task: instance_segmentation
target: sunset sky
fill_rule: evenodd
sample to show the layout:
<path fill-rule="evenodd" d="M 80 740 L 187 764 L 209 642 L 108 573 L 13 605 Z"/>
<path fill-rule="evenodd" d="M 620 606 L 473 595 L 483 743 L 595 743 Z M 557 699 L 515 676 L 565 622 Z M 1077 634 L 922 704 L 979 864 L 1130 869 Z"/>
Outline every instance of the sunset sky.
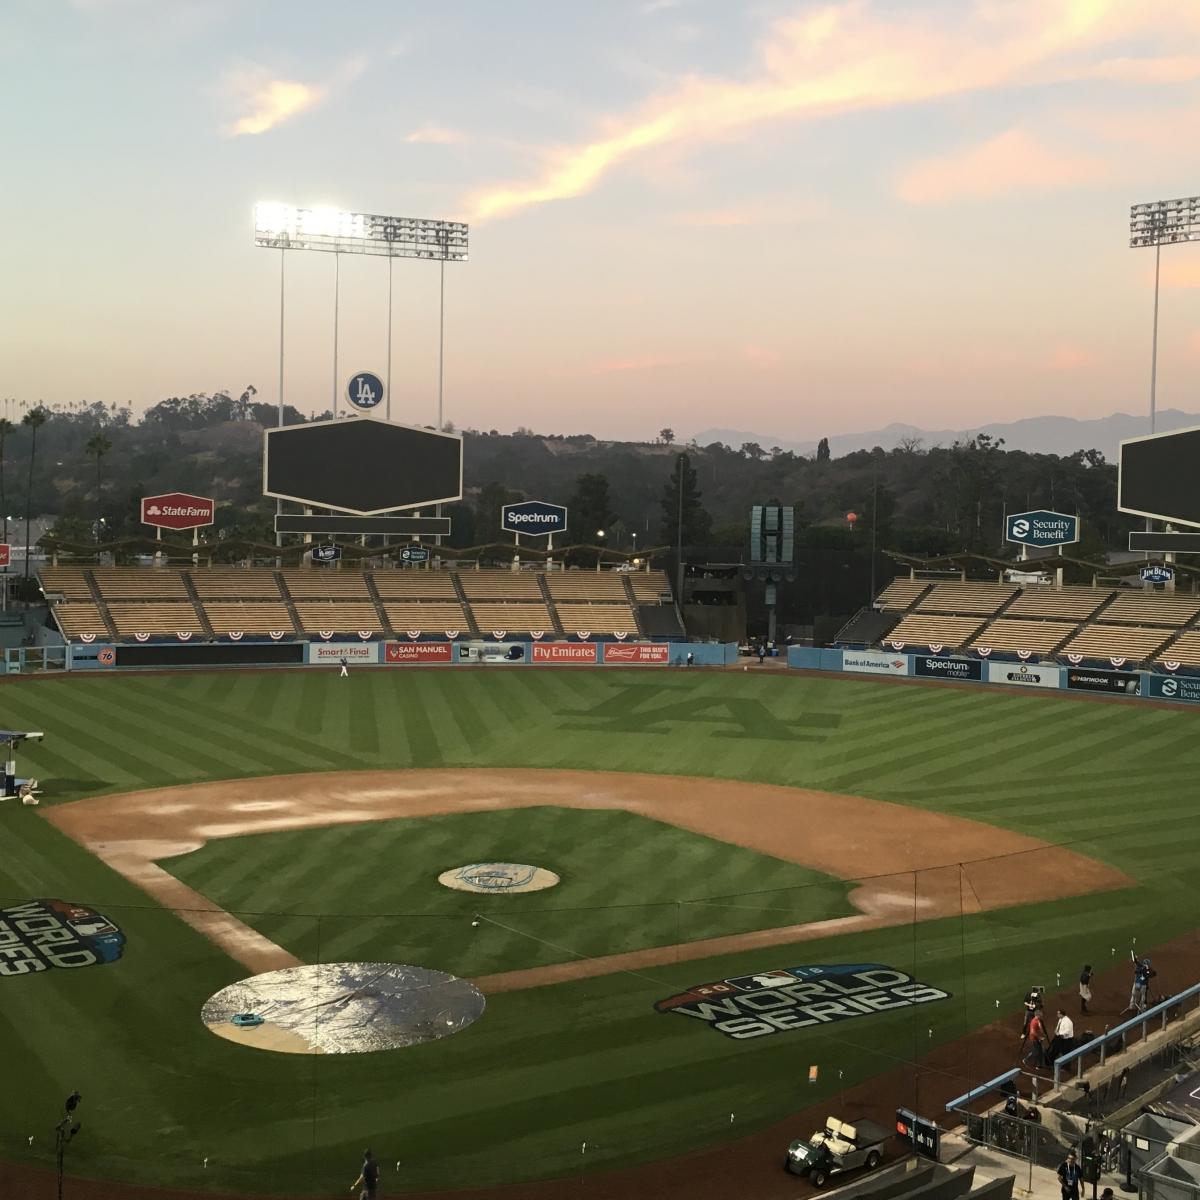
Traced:
<path fill-rule="evenodd" d="M 481 0 L 444 3 L 380 0 L 7 0 L 0 8 L 0 219 L 0 395 L 55 404 L 94 399 L 145 407 L 169 395 L 257 386 L 261 399 L 277 399 L 279 254 L 252 246 L 251 213 L 256 200 L 471 221 L 471 262 L 447 267 L 446 415 L 459 425 L 639 438 L 725 425 L 796 440 L 902 422 L 951 429 L 1048 413 L 1088 417 L 1147 408 L 1154 251 L 1127 249 L 1130 203 L 1200 193 L 1200 5 L 1194 0 L 761 0 Z M 333 255 L 288 255 L 286 400 L 307 412 L 328 407 L 333 389 Z M 430 263 L 396 262 L 392 416 L 422 423 L 435 415 L 438 268 Z M 1200 244 L 1164 250 L 1158 405 L 1200 412 Z M 385 368 L 387 260 L 342 258 L 340 375 Z"/>

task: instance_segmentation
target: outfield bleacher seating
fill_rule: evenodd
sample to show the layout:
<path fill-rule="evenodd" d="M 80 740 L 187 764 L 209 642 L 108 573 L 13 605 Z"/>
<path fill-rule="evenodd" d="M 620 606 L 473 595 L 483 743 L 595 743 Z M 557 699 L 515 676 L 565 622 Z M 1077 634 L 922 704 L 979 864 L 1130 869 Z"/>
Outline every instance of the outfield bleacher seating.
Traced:
<path fill-rule="evenodd" d="M 1058 589 L 1046 586 L 1033 586 L 1024 589 L 1006 611 L 1005 616 L 1042 618 L 1060 620 L 1083 621 L 1093 616 L 1101 605 L 1107 602 L 1113 594 L 1113 588 L 1101 589 L 1069 586 Z"/>
<path fill-rule="evenodd" d="M 1094 659 L 1120 657 L 1137 663 L 1151 656 L 1171 635 L 1171 631 L 1166 628 L 1119 625 L 1098 622 L 1084 625 L 1064 646 L 1062 652 L 1067 655 L 1075 654 Z"/>
<path fill-rule="evenodd" d="M 972 639 L 970 644 L 973 648 L 982 647 L 1003 652 L 1026 651 L 1046 655 L 1075 630 L 1076 622 L 1012 619 L 1004 617 L 992 621 Z"/>
<path fill-rule="evenodd" d="M 458 571 L 458 579 L 468 599 L 474 606 L 475 601 L 543 600 L 538 574 L 531 571 L 516 572 L 507 570 Z"/>
<path fill-rule="evenodd" d="M 48 595 L 60 595 L 69 600 L 92 600 L 92 593 L 82 568 L 68 567 L 45 567 L 40 572 L 42 591 Z"/>
<path fill-rule="evenodd" d="M 559 602 L 556 607 L 560 623 L 567 634 L 587 631 L 600 635 L 618 633 L 637 635 L 639 631 L 636 618 L 628 604 L 610 604 L 565 603 Z"/>
<path fill-rule="evenodd" d="M 397 634 L 413 631 L 429 634 L 443 634 L 448 631 L 468 632 L 470 627 L 461 603 L 454 601 L 429 601 L 413 602 L 384 600 L 384 608 L 390 625 Z"/>
<path fill-rule="evenodd" d="M 671 587 L 665 573 L 659 569 L 646 572 L 642 571 L 623 573 L 630 583 L 636 602 L 640 604 L 648 604 L 671 601 Z"/>
<path fill-rule="evenodd" d="M 551 596 L 555 601 L 580 602 L 609 601 L 628 603 L 622 574 L 615 572 L 578 571 L 548 573 L 546 577 Z"/>
<path fill-rule="evenodd" d="M 104 601 L 164 599 L 187 600 L 188 596 L 182 573 L 177 570 L 149 568 L 134 571 L 118 568 L 94 568 L 92 573 Z"/>
<path fill-rule="evenodd" d="M 935 585 L 930 592 L 919 601 L 915 611 L 922 613 L 940 613 L 950 615 L 975 615 L 986 616 L 994 614 L 1019 591 L 1016 585 L 969 581 L 940 583 Z"/>
<path fill-rule="evenodd" d="M 1141 589 L 1121 591 L 1101 615 L 1102 621 L 1131 622 L 1146 625 L 1182 626 L 1192 620 L 1200 610 L 1200 597 L 1183 593 L 1172 594 L 1148 592 Z"/>
<path fill-rule="evenodd" d="M 292 598 L 297 601 L 304 599 L 326 599 L 369 600 L 370 596 L 364 572 L 353 570 L 314 569 L 310 570 L 287 570 L 279 572 Z"/>
<path fill-rule="evenodd" d="M 303 632 L 310 635 L 328 632 L 343 634 L 369 631 L 375 633 L 383 632 L 383 625 L 372 601 L 309 599 L 305 600 L 295 600 L 294 604 Z"/>
<path fill-rule="evenodd" d="M 198 594 L 202 600 L 279 600 L 281 596 L 274 570 L 257 568 L 215 567 L 192 570 L 189 574 Z"/>
<path fill-rule="evenodd" d="M 67 601 L 55 605 L 53 611 L 63 635 L 68 638 L 76 638 L 83 637 L 106 639 L 110 636 L 104 620 L 97 607 L 93 602 Z"/>
<path fill-rule="evenodd" d="M 967 642 L 984 623 L 981 617 L 949 616 L 916 612 L 905 615 L 898 625 L 888 634 L 886 641 L 918 646 L 923 645 L 939 644 L 949 649 L 957 648 Z"/>
<path fill-rule="evenodd" d="M 458 595 L 454 585 L 453 575 L 448 571 L 391 570 L 387 571 L 375 571 L 372 575 L 374 586 L 383 600 L 417 600 L 434 599 L 457 600 Z"/>
<path fill-rule="evenodd" d="M 535 631 L 552 632 L 555 628 L 546 603 L 503 603 L 478 601 L 471 604 L 475 620 L 481 632 L 485 634 L 500 630 L 519 633 Z"/>
<path fill-rule="evenodd" d="M 890 583 L 879 596 L 876 602 L 876 607 L 888 611 L 902 611 L 910 607 L 922 593 L 931 586 L 928 580 L 897 578 Z"/>
<path fill-rule="evenodd" d="M 1188 630 L 1183 633 L 1174 641 L 1161 650 L 1156 657 L 1160 661 L 1166 661 L 1177 662 L 1186 667 L 1200 667 L 1200 631 L 1194 630 Z"/>
<path fill-rule="evenodd" d="M 142 634 L 157 636 L 173 636 L 181 632 L 203 636 L 205 632 L 194 607 L 190 601 L 142 601 L 138 602 L 109 602 L 108 609 L 119 636 L 126 638 Z"/>
<path fill-rule="evenodd" d="M 237 600 L 233 601 L 207 601 L 204 605 L 204 612 L 214 633 L 220 636 L 233 632 L 256 634 L 271 632 L 281 632 L 291 635 L 295 633 L 292 620 L 283 601 Z"/>

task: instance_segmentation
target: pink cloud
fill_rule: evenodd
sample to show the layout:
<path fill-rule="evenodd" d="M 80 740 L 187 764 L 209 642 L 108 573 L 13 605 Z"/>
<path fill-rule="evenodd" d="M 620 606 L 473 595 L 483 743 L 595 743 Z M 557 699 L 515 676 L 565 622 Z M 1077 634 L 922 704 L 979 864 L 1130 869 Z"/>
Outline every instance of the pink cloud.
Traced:
<path fill-rule="evenodd" d="M 912 204 L 936 204 L 965 199 L 983 199 L 1016 191 L 1046 191 L 1072 187 L 1098 180 L 1108 173 L 1107 164 L 1094 157 L 1051 149 L 1020 129 L 1012 129 L 976 146 L 927 159 L 907 169 L 898 180 L 897 194 Z"/>
<path fill-rule="evenodd" d="M 597 374 L 604 374 L 653 370 L 680 364 L 683 360 L 677 357 L 650 354 L 638 356 L 603 360 L 592 365 L 590 371 Z"/>
<path fill-rule="evenodd" d="M 1047 366 L 1053 371 L 1074 371 L 1089 367 L 1095 364 L 1096 356 L 1090 351 L 1078 345 L 1064 343 L 1055 347 L 1048 359 Z"/>

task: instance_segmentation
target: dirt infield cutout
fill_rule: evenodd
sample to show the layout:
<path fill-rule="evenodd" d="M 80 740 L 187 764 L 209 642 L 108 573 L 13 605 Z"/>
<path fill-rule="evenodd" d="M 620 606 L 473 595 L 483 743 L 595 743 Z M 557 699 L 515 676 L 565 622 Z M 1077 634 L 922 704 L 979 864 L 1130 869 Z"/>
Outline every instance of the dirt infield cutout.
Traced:
<path fill-rule="evenodd" d="M 882 801 L 771 785 L 662 775 L 514 769 L 431 769 L 292 775 L 198 784 L 85 799 L 38 810 L 38 819 L 47 819 L 255 973 L 302 965 L 294 956 L 167 872 L 156 861 L 197 850 L 209 840 L 268 832 L 520 807 L 556 806 L 579 809 L 622 809 L 847 880 L 859 880 L 849 897 L 854 915 L 489 975 L 473 981 L 485 995 L 772 946 L 926 919 L 977 912 L 1135 886 L 1123 872 L 1070 850 L 976 821 Z"/>
<path fill-rule="evenodd" d="M 560 883 L 559 875 L 549 870 L 526 864 L 492 862 L 471 864 L 446 871 L 438 875 L 438 883 L 451 889 L 482 894 L 504 894 L 533 892 L 548 889 Z"/>

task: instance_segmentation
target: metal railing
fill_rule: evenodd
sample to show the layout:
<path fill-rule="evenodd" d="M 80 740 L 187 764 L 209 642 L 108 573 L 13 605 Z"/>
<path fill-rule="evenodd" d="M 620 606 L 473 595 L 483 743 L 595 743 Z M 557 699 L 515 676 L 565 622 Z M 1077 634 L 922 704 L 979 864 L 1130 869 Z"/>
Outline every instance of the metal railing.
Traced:
<path fill-rule="evenodd" d="M 1021 1068 L 1015 1067 L 976 1087 L 947 1103 L 945 1107 L 949 1111 L 956 1111 L 973 1100 L 994 1090 L 998 1090 L 1022 1074 Z"/>
<path fill-rule="evenodd" d="M 1193 997 L 1200 997 L 1199 983 L 1155 1005 L 1083 1044 L 1057 1057 L 1054 1063 L 1053 1078 L 1056 1087 L 1061 1083 L 1062 1069 L 1072 1062 L 1076 1063 L 1076 1079 L 1082 1078 L 1084 1068 L 1083 1059 L 1089 1053 L 1099 1050 L 1099 1065 L 1104 1065 L 1111 1044 L 1115 1039 L 1117 1052 L 1125 1047 L 1124 1036 L 1126 1032 L 1140 1027 L 1142 1040 L 1146 1040 L 1149 1022 L 1157 1018 L 1161 1019 L 1160 1029 L 1165 1030 L 1171 1009 L 1182 1006 L 1184 1002 Z"/>

